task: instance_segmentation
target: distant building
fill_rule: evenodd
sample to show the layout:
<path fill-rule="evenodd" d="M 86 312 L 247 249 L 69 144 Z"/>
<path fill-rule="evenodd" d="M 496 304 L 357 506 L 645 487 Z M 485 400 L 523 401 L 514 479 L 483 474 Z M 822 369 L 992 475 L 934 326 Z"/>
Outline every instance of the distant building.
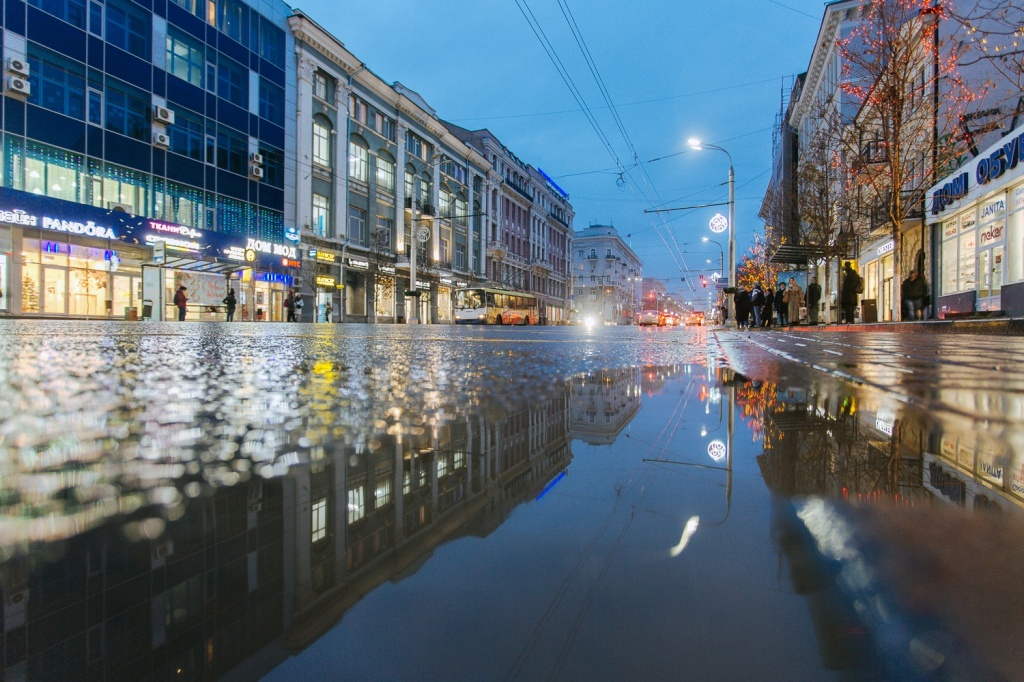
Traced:
<path fill-rule="evenodd" d="M 483 203 L 474 210 L 484 214 L 484 239 L 486 243 L 486 274 L 491 283 L 498 287 L 533 293 L 538 297 L 540 305 L 539 315 L 542 323 L 565 323 L 568 319 L 570 287 L 570 259 L 574 212 L 565 192 L 538 169 L 521 160 L 487 129 L 471 131 L 445 121 L 446 126 L 451 133 L 485 157 L 490 163 Z"/>
<path fill-rule="evenodd" d="M 576 318 L 592 317 L 606 324 L 634 324 L 638 308 L 639 288 L 642 276 L 643 263 L 612 226 L 596 225 L 574 233 L 573 242 L 573 276 L 574 314 Z"/>

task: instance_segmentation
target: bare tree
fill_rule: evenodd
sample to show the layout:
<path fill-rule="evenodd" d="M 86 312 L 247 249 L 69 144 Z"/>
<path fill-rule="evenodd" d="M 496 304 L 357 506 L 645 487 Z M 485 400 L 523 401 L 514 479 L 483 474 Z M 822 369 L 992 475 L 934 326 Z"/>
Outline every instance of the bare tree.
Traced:
<path fill-rule="evenodd" d="M 903 274 L 901 240 L 905 225 L 910 219 L 923 218 L 924 195 L 935 180 L 938 169 L 947 168 L 966 148 L 963 135 L 940 133 L 956 131 L 970 103 L 980 96 L 980 86 L 973 92 L 965 86 L 957 67 L 964 48 L 952 41 L 943 41 L 938 32 L 941 19 L 950 16 L 949 0 L 865 0 L 861 17 L 848 36 L 836 42 L 843 65 L 842 93 L 856 112 L 844 129 L 843 154 L 837 159 L 849 174 L 853 195 L 861 200 L 869 213 L 878 212 L 889 225 L 894 247 L 893 319 L 897 319 L 902 308 L 900 289 Z"/>

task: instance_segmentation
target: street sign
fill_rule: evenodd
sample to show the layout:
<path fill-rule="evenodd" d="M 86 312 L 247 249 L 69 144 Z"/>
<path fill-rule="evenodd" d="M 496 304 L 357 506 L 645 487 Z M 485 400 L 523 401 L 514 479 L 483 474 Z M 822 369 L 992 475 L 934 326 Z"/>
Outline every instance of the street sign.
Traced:
<path fill-rule="evenodd" d="M 156 241 L 153 246 L 153 263 L 158 264 L 162 264 L 166 262 L 166 257 L 165 253 L 166 243 L 163 241 Z"/>

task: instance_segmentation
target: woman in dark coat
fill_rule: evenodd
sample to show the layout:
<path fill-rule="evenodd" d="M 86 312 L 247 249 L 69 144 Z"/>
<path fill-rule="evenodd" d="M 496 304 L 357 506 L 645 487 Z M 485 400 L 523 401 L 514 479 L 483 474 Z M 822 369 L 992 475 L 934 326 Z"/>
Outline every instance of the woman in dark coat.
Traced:
<path fill-rule="evenodd" d="M 779 282 L 774 301 L 775 311 L 777 316 L 778 324 L 781 327 L 786 325 L 788 321 L 788 304 L 785 300 L 785 295 L 786 286 L 784 282 Z"/>
<path fill-rule="evenodd" d="M 776 296 L 774 290 L 769 287 L 766 287 L 765 294 L 765 302 L 762 314 L 762 326 L 769 328 L 771 327 L 775 309 L 775 302 Z"/>
<path fill-rule="evenodd" d="M 736 320 L 737 328 L 747 328 L 751 311 L 750 293 L 742 286 L 737 288 L 734 298 L 734 303 L 736 314 Z"/>

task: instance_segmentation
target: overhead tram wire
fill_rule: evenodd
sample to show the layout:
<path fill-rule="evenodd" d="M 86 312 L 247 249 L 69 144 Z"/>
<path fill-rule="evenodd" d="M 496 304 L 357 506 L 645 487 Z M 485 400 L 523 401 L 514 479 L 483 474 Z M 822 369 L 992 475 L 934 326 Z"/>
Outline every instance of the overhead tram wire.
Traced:
<path fill-rule="evenodd" d="M 623 168 L 622 177 L 628 177 L 636 187 L 630 187 L 635 195 L 639 192 L 648 206 L 652 202 L 640 184 L 634 180 L 629 170 L 639 168 L 642 183 L 661 201 L 660 194 L 646 170 L 620 116 L 615 104 L 578 25 L 566 0 L 558 0 L 558 4 L 591 73 L 621 135 L 632 155 L 634 164 L 630 169 Z M 665 227 L 669 240 L 661 230 L 652 220 L 652 225 L 665 243 L 681 271 L 690 272 L 673 232 Z"/>

